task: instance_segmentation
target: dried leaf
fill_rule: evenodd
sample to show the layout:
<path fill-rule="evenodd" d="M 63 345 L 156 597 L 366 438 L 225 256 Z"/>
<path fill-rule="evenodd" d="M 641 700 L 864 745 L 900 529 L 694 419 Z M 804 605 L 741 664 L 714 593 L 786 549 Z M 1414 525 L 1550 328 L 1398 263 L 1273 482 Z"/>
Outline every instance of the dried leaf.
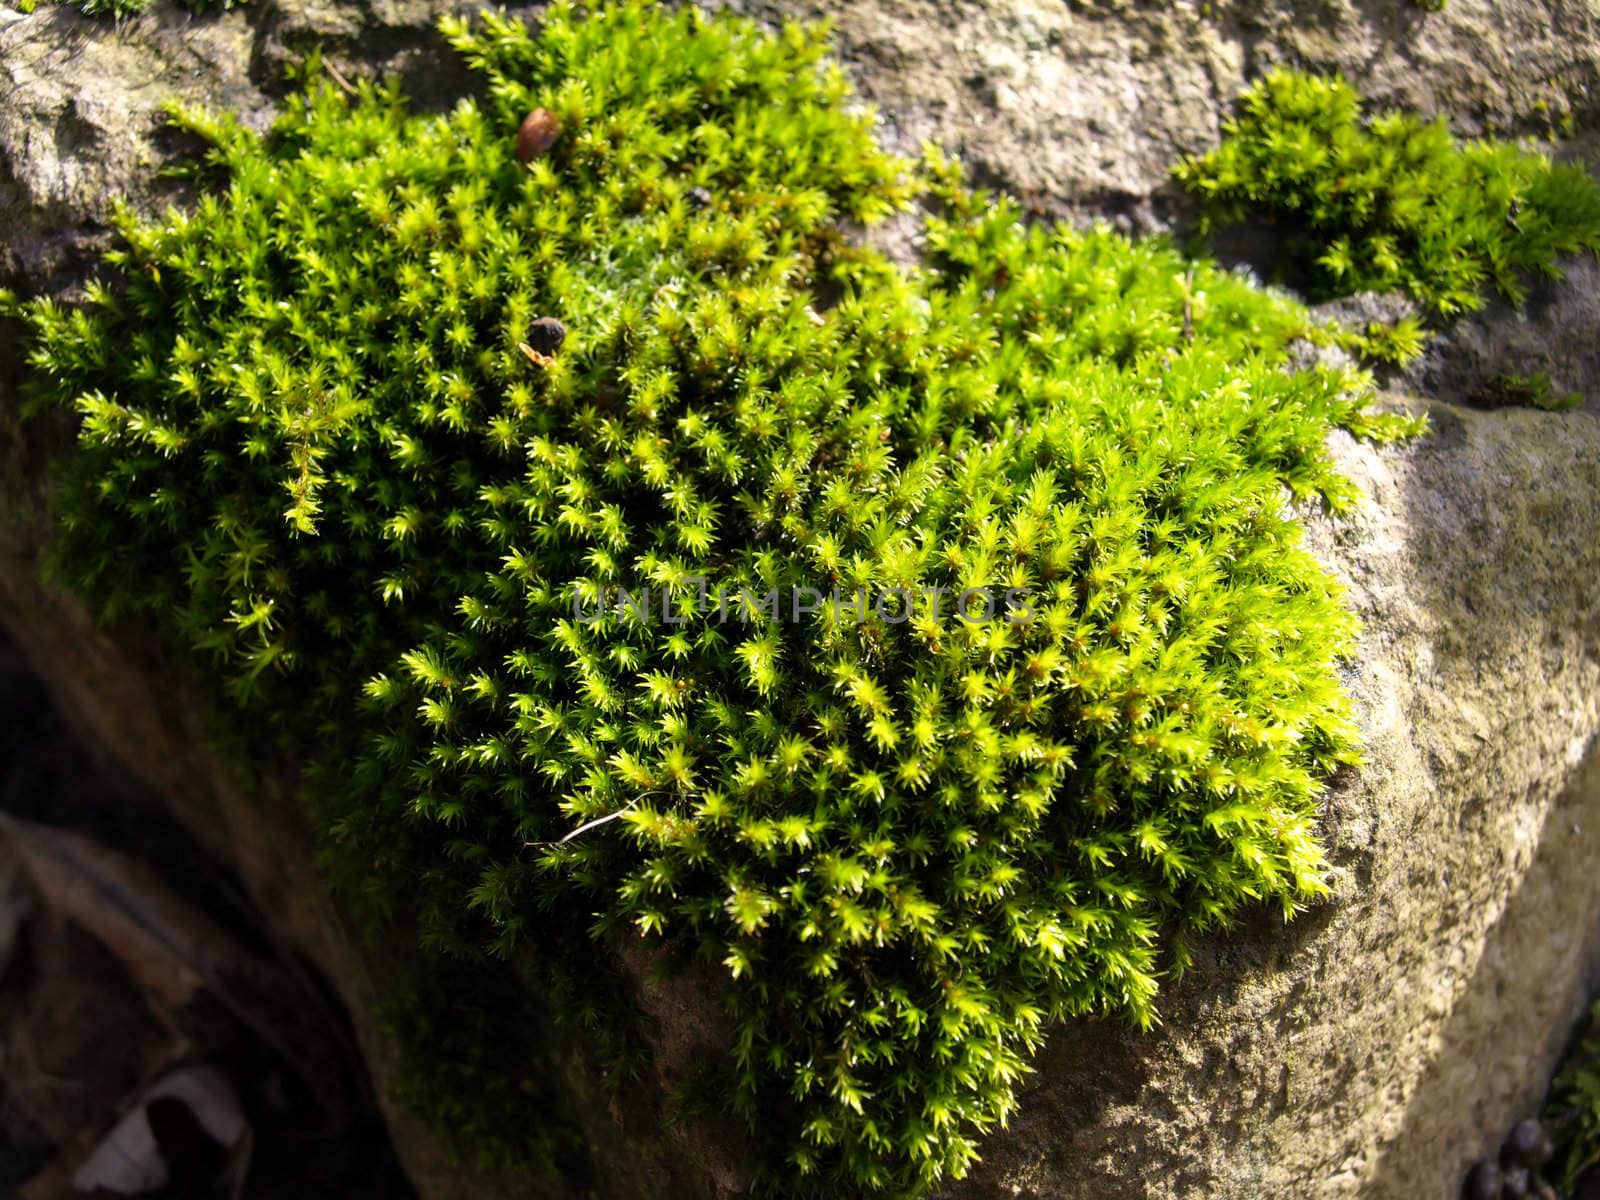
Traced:
<path fill-rule="evenodd" d="M 75 1189 L 87 1193 L 99 1188 L 121 1195 L 140 1195 L 166 1187 L 179 1164 L 166 1161 L 149 1117 L 152 1104 L 165 1098 L 183 1102 L 201 1128 L 230 1158 L 235 1148 L 248 1137 L 249 1128 L 231 1083 L 217 1070 L 205 1065 L 192 1065 L 169 1073 L 142 1095 L 133 1109 L 116 1125 L 73 1176 Z"/>
<path fill-rule="evenodd" d="M 342 1067 L 346 1059 L 320 998 L 283 970 L 247 951 L 215 923 L 173 892 L 151 867 L 83 835 L 30 822 L 0 813 L 0 836 L 23 863 L 45 905 L 86 930 L 117 955 L 144 990 L 164 1009 L 180 1012 L 204 989 L 294 1067 L 310 1088 L 333 1125 L 346 1121 L 352 1104 Z"/>
<path fill-rule="evenodd" d="M 205 984 L 198 965 L 230 939 L 171 893 L 148 866 L 113 851 L 82 835 L 39 825 L 0 813 L 0 831 L 23 863 L 46 905 L 86 930 L 119 956 L 141 986 L 170 1008 L 183 1008 Z"/>

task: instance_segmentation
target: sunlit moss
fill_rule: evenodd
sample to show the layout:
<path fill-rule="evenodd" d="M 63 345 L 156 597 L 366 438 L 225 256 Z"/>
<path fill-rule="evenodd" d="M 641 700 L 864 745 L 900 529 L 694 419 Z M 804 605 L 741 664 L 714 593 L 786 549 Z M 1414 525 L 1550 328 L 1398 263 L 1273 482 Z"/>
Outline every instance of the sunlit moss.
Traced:
<path fill-rule="evenodd" d="M 1429 123 L 1397 110 L 1366 117 L 1360 96 L 1344 80 L 1279 69 L 1268 74 L 1242 95 L 1238 113 L 1226 123 L 1222 146 L 1175 168 L 1178 180 L 1201 198 L 1209 227 L 1252 218 L 1273 220 L 1284 233 L 1287 253 L 1298 258 L 1325 296 L 1366 291 L 1404 290 L 1439 317 L 1478 309 L 1489 291 L 1520 300 L 1528 274 L 1559 278 L 1558 256 L 1600 248 L 1600 190 L 1580 166 L 1554 164 L 1544 153 L 1500 140 L 1456 141 L 1443 118 Z"/>

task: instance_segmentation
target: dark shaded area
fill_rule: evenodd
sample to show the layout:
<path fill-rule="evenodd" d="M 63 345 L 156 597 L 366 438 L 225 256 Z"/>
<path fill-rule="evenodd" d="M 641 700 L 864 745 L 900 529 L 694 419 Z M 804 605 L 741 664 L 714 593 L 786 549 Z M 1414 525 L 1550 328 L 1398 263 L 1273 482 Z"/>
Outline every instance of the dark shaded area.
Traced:
<path fill-rule="evenodd" d="M 35 896 L 9 958 L 0 957 L 0 1046 L 11 1051 L 0 1058 L 0 1195 L 8 1195 L 60 1157 L 70 1170 L 152 1081 L 153 1048 L 166 1046 L 172 1033 L 114 953 L 75 926 L 58 919 Z M 0 635 L 0 812 L 73 830 L 153 866 L 173 890 L 253 953 L 284 961 L 270 928 L 226 869 L 211 861 L 156 802 L 60 712 L 15 645 Z M 364 1098 L 349 1128 L 327 1130 L 317 1101 L 287 1063 L 219 1004 L 212 1013 L 202 997 L 201 1011 L 184 1030 L 196 1058 L 220 1070 L 233 1086 L 253 1135 L 253 1151 L 242 1194 L 248 1200 L 404 1200 L 414 1194 L 394 1155 L 354 1047 L 341 1065 L 351 1095 Z M 166 1198 L 226 1195 L 215 1180 L 226 1153 L 199 1129 L 187 1105 L 160 1100 L 148 1107 L 149 1119 L 174 1175 Z M 341 1027 L 330 1035 L 348 1046 L 351 1035 Z M 303 978 L 311 969 L 296 961 L 288 968 Z M 68 1147 L 61 1136 L 79 1122 Z"/>

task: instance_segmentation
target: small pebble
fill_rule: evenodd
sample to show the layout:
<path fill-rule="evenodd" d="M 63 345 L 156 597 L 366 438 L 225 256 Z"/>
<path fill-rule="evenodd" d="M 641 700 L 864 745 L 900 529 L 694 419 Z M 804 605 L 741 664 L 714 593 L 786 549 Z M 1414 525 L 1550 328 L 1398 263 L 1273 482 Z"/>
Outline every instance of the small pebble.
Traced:
<path fill-rule="evenodd" d="M 1530 1173 L 1526 1167 L 1518 1166 L 1505 1171 L 1501 1195 L 1504 1200 L 1528 1200 L 1532 1193 L 1532 1181 Z"/>
<path fill-rule="evenodd" d="M 1503 1150 L 1503 1157 L 1509 1161 L 1536 1170 L 1548 1163 L 1553 1155 L 1553 1148 L 1549 1137 L 1542 1124 L 1536 1119 L 1524 1119 L 1516 1124 L 1508 1137 Z"/>
<path fill-rule="evenodd" d="M 541 317 L 532 322 L 528 330 L 527 341 L 531 348 L 542 355 L 552 356 L 561 348 L 566 336 L 566 329 L 562 322 L 552 317 Z"/>
<path fill-rule="evenodd" d="M 1473 1166 L 1467 1177 L 1465 1192 L 1466 1200 L 1501 1200 L 1504 1177 L 1498 1164 L 1484 1159 Z"/>
<path fill-rule="evenodd" d="M 560 123 L 556 116 L 548 110 L 540 108 L 530 111 L 521 124 L 517 137 L 516 156 L 520 162 L 527 163 L 548 153 L 560 135 Z"/>

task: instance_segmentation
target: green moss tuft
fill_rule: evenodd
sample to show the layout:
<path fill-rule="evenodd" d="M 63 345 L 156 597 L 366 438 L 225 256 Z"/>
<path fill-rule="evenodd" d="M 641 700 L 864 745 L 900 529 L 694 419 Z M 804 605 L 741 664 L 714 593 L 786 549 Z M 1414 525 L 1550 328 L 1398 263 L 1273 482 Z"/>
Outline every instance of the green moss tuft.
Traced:
<path fill-rule="evenodd" d="M 1553 164 L 1544 154 L 1509 143 L 1482 140 L 1460 145 L 1442 119 L 1429 122 L 1393 110 L 1364 119 L 1359 95 L 1345 81 L 1278 69 L 1245 91 L 1220 148 L 1175 167 L 1177 179 L 1202 199 L 1207 228 L 1257 217 L 1278 223 L 1289 237 L 1289 251 L 1325 296 L 1403 289 L 1440 317 L 1478 309 L 1487 290 L 1520 301 L 1526 273 L 1559 278 L 1558 255 L 1600 248 L 1600 190 L 1580 167 Z"/>
<path fill-rule="evenodd" d="M 59 570 L 116 615 L 150 618 L 213 668 L 236 726 L 302 760 L 333 876 L 371 911 L 416 914 L 426 946 L 480 964 L 584 935 L 603 946 L 631 939 L 702 958 L 723 978 L 734 1047 L 722 1083 L 763 1147 L 760 1187 L 782 1195 L 917 1195 L 970 1166 L 1053 1021 L 1094 1013 L 1151 1025 L 1160 978 L 1183 966 L 1191 938 L 1264 901 L 1288 916 L 1328 891 L 1316 831 L 1323 780 L 1356 756 L 1356 732 L 1335 671 L 1356 630 L 1333 581 L 1304 549 L 1295 505 L 1351 501 L 1323 446 L 1333 427 L 1392 438 L 1415 424 L 1370 413 L 1364 375 L 1286 365 L 1293 343 L 1319 334 L 1300 307 L 1157 243 L 1024 223 L 1013 202 L 968 192 L 937 152 L 917 172 L 878 149 L 816 33 L 633 3 L 552 7 L 537 35 L 500 16 L 444 28 L 487 85 L 488 102 L 414 118 L 394 87 L 310 88 L 265 137 L 195 112 L 175 118 L 208 141 L 221 190 L 153 225 L 124 214 L 112 274 L 81 309 L 28 306 L 41 396 L 79 414 L 80 453 L 63 465 Z M 905 208 L 919 193 L 932 208 L 929 269 L 897 268 L 839 232 Z M 533 108 L 549 110 L 561 132 L 546 156 L 517 161 L 517 128 Z M 563 973 L 593 1030 L 616 1027 L 616 996 Z M 522 348 L 537 318 L 559 318 L 567 338 L 545 361 Z M 598 599 L 649 587 L 654 616 Z M 797 617 L 799 588 L 842 599 Z M 396 1022 L 438 1036 L 426 1010 Z M 441 1120 L 486 1124 L 446 1105 Z"/>

